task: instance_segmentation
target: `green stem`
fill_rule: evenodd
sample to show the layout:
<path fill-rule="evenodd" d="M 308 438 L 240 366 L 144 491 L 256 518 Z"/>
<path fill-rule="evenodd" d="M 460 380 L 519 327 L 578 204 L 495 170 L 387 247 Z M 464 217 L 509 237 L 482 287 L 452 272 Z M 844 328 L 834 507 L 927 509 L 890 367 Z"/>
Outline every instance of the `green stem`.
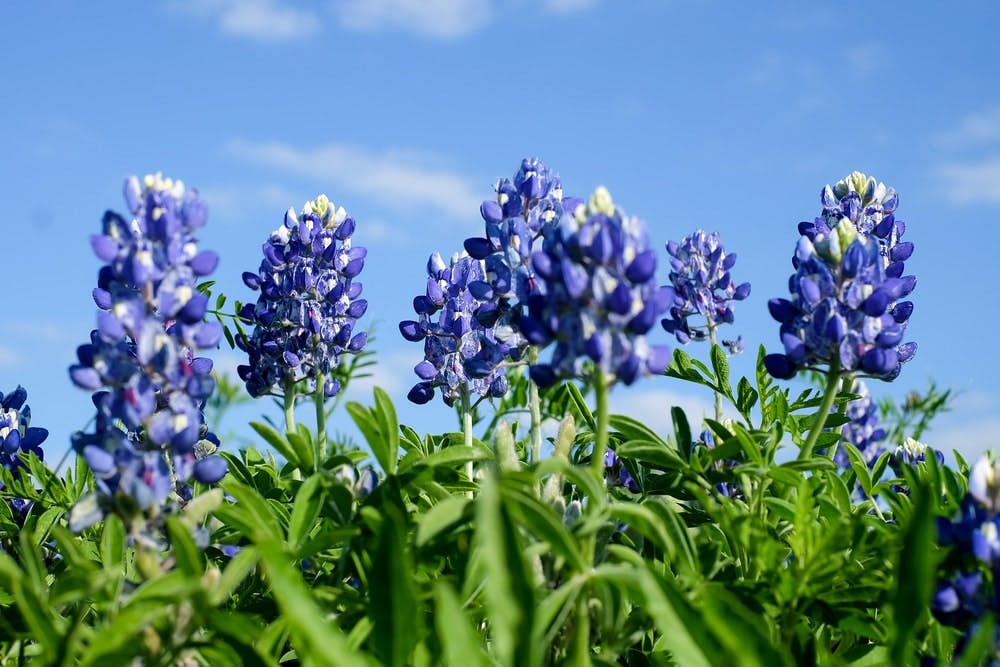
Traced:
<path fill-rule="evenodd" d="M 572 664 L 583 667 L 592 664 L 591 657 L 590 626 L 590 617 L 587 592 L 585 586 L 577 602 L 575 637 L 575 641 Z"/>
<path fill-rule="evenodd" d="M 831 364 L 828 373 L 824 399 L 817 414 L 808 438 L 800 450 L 798 459 L 803 460 L 811 458 L 814 448 L 836 398 L 840 379 L 840 368 L 839 359 L 835 359 Z"/>
<path fill-rule="evenodd" d="M 541 413 L 540 398 L 538 388 L 535 382 L 531 380 L 529 375 L 529 403 L 531 423 L 531 440 L 530 455 L 529 462 L 536 463 L 540 460 L 541 454 L 542 437 L 541 428 Z M 528 361 L 530 365 L 537 361 L 538 355 L 537 349 L 532 347 L 530 351 Z"/>
<path fill-rule="evenodd" d="M 854 374 L 850 373 L 843 377 L 840 389 L 841 393 L 848 393 L 852 391 L 854 382 Z M 829 460 L 835 460 L 837 451 L 841 442 L 839 440 L 829 448 L 828 454 Z"/>
<path fill-rule="evenodd" d="M 715 419 L 718 423 L 722 421 L 722 396 L 719 391 L 714 391 L 714 403 Z M 709 334 L 709 338 L 710 344 L 713 348 L 717 345 L 717 341 L 715 332 L 716 326 L 712 320 L 708 319 L 707 325 Z"/>
<path fill-rule="evenodd" d="M 604 481 L 604 460 L 608 445 L 608 430 L 609 426 L 608 403 L 609 388 L 604 373 L 598 369 L 594 383 L 597 402 L 596 423 L 593 456 L 591 463 L 593 471 L 599 480 Z"/>
<path fill-rule="evenodd" d="M 325 394 L 324 390 L 325 380 L 323 373 L 317 370 L 316 377 L 316 387 L 314 395 L 317 434 L 316 443 L 316 464 L 318 469 L 328 457 L 327 444 L 325 402 Z"/>
<path fill-rule="evenodd" d="M 295 427 L 294 405 L 295 403 L 295 385 L 290 382 L 286 382 L 284 386 L 284 403 L 285 425 L 286 432 L 294 431 Z"/>
<path fill-rule="evenodd" d="M 462 422 L 463 428 L 463 444 L 467 447 L 472 447 L 473 441 L 473 431 L 472 412 L 468 387 L 463 387 L 461 399 Z M 473 462 L 470 460 L 465 463 L 465 471 L 470 484 L 473 480 L 474 472 Z M 472 497 L 471 490 L 468 496 Z"/>

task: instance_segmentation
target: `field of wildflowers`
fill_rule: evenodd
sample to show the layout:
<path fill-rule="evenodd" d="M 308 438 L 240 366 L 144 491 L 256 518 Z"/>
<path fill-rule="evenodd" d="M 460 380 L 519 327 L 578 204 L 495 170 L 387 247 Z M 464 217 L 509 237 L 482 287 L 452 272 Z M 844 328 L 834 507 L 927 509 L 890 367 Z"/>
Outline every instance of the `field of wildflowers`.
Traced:
<path fill-rule="evenodd" d="M 345 388 L 376 361 L 363 320 L 364 226 L 323 195 L 288 213 L 263 242 L 259 269 L 242 274 L 253 301 L 212 294 L 218 257 L 196 239 L 209 210 L 196 191 L 159 174 L 125 181 L 125 214 L 108 211 L 90 243 L 101 264 L 95 289 L 96 327 L 79 349 L 68 378 L 92 397 L 95 418 L 71 439 L 75 462 L 59 476 L 43 462 L 46 430 L 32 424 L 27 392 L 20 384 L 0 398 L 0 664 L 123 665 L 812 665 L 1000 665 L 996 620 L 1000 605 L 1000 463 L 988 457 L 972 464 L 918 442 L 934 414 L 947 407 L 948 393 L 932 389 L 900 406 L 874 401 L 878 383 L 896 381 L 918 347 L 906 338 L 916 280 L 904 267 L 912 252 L 894 189 L 858 172 L 821 189 L 819 214 L 790 233 L 790 289 L 768 302 L 781 346 L 770 354 L 735 335 L 738 305 L 752 290 L 718 233 L 698 230 L 676 240 L 656 239 L 601 186 L 583 198 L 568 195 L 554 170 L 530 157 L 479 208 L 484 225 L 447 255 L 432 251 L 410 314 L 400 314 L 399 335 L 423 346 L 408 399 L 420 405 L 439 398 L 456 410 L 461 431 L 421 434 L 400 423 L 388 394 L 376 388 L 370 403 L 340 402 Z M 628 415 L 609 413 L 609 391 L 638 382 L 686 382 L 714 398 L 714 417 L 698 422 L 669 404 L 674 431 L 660 434 Z M 213 414 L 241 391 L 235 380 L 213 373 L 212 350 L 225 344 L 246 354 L 237 374 L 251 397 L 276 400 L 285 418 L 250 423 L 260 446 L 235 451 L 213 433 Z M 328 435 L 328 423 L 351 418 L 366 442 L 364 449 Z M 730 378 L 729 357 L 757 354 L 754 377 Z M 781 381 L 804 376 L 812 386 L 795 396 Z M 296 423 L 298 404 L 311 404 L 315 419 Z"/>

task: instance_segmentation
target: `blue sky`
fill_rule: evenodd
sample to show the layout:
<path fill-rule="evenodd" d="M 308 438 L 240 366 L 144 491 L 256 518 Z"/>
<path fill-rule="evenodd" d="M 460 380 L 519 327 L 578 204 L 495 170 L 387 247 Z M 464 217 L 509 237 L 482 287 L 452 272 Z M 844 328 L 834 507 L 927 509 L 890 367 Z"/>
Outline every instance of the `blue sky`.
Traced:
<path fill-rule="evenodd" d="M 58 453 L 92 414 L 89 398 L 70 384 L 65 369 L 95 323 L 91 292 L 99 264 L 87 244 L 106 208 L 122 210 L 121 183 L 126 174 L 161 171 L 201 190 L 212 212 L 201 242 L 223 258 L 215 277 L 231 298 L 252 299 L 238 277 L 260 263 L 260 245 L 288 209 L 324 192 L 359 221 L 354 243 L 370 247 L 364 277 L 370 320 L 379 324 L 377 381 L 395 396 L 402 420 L 422 430 L 451 430 L 454 416 L 443 405 L 409 406 L 404 399 L 421 346 L 398 339 L 395 323 L 410 316 L 410 299 L 423 287 L 426 256 L 437 249 L 447 256 L 482 228 L 477 208 L 499 176 L 511 176 L 523 156 L 538 156 L 561 175 L 567 193 L 585 195 L 602 183 L 629 213 L 643 216 L 659 246 L 699 228 L 719 231 L 728 249 L 739 254 L 733 277 L 754 284 L 750 298 L 738 305 L 733 333 L 777 351 L 777 326 L 766 313 L 767 298 L 785 295 L 798 222 L 818 214 L 820 188 L 860 169 L 897 189 L 915 253 L 906 268 L 919 277 L 908 336 L 920 351 L 894 384 L 871 383 L 872 394 L 899 399 L 933 379 L 961 393 L 955 407 L 924 440 L 971 455 L 1000 444 L 1000 362 L 991 342 L 1000 324 L 993 288 L 1000 233 L 1000 52 L 994 39 L 1000 8 L 996 3 L 742 3 L 636 0 L 340 0 L 321 4 L 272 0 L 187 0 L 93 5 L 42 1 L 0 4 L 0 197 L 2 201 L 4 316 L 0 318 L 0 390 L 26 386 L 36 423 L 51 429 L 48 449 Z M 614 392 L 613 406 L 661 426 L 671 404 L 683 405 L 694 418 L 710 407 L 711 396 L 658 377 Z M 223 370 L 239 362 L 237 354 L 223 349 L 214 356 Z M 734 362 L 737 374 L 751 372 L 752 354 Z M 688 352 L 706 359 L 707 350 L 689 345 Z M 332 428 L 349 430 L 343 412 Z"/>

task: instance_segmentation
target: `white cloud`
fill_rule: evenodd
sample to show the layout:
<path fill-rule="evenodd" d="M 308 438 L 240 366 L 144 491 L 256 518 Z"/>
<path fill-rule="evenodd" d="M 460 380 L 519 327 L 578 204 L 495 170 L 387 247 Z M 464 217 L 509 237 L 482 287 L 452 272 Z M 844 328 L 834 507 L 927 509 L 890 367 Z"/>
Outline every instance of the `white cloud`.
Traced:
<path fill-rule="evenodd" d="M 15 366 L 21 363 L 22 357 L 15 349 L 5 346 L 0 346 L 0 367 L 9 366 Z"/>
<path fill-rule="evenodd" d="M 312 11 L 288 6 L 275 0 L 178 0 L 167 5 L 169 9 L 216 22 L 223 33 L 262 41 L 273 42 L 286 41 L 308 37 L 318 32 L 321 24 L 321 18 Z"/>
<path fill-rule="evenodd" d="M 938 168 L 938 175 L 943 181 L 938 189 L 954 202 L 963 204 L 972 203 L 1000 204 L 1000 154 L 972 162 L 946 164 Z"/>
<path fill-rule="evenodd" d="M 984 144 L 1000 142 L 1000 105 L 981 112 L 968 115 L 962 119 L 956 128 L 939 134 L 936 139 L 939 144 L 952 147 L 965 146 L 980 146 Z"/>
<path fill-rule="evenodd" d="M 490 0 L 339 0 L 333 8 L 342 26 L 353 30 L 370 31 L 389 29 L 411 31 L 426 37 L 449 39 L 463 37 L 479 31 L 491 22 L 493 10 Z"/>
<path fill-rule="evenodd" d="M 863 44 L 847 48 L 844 53 L 847 64 L 855 76 L 864 77 L 873 75 L 884 69 L 890 57 L 887 49 L 880 44 Z"/>
<path fill-rule="evenodd" d="M 1000 454 L 1000 418 L 995 417 L 985 419 L 970 421 L 945 428 L 935 429 L 921 438 L 927 444 L 945 452 L 947 460 L 951 461 L 951 450 L 958 450 L 971 464 L 989 449 Z"/>
<path fill-rule="evenodd" d="M 549 11 L 555 14 L 564 15 L 588 10 L 594 7 L 598 4 L 598 0 L 545 0 L 544 7 Z"/>
<path fill-rule="evenodd" d="M 270 212 L 272 218 L 279 221 L 286 210 L 290 207 L 298 209 L 307 199 L 295 194 L 289 189 L 277 184 L 267 183 L 254 186 L 213 185 L 199 189 L 199 194 L 209 207 L 210 214 L 214 220 L 241 222 L 248 211 L 263 209 Z"/>
<path fill-rule="evenodd" d="M 380 203 L 402 210 L 429 207 L 456 219 L 467 219 L 478 210 L 482 197 L 476 194 L 482 190 L 470 183 L 464 175 L 441 166 L 427 155 L 395 150 L 378 153 L 340 144 L 330 144 L 309 149 L 303 149 L 279 142 L 253 142 L 237 140 L 230 143 L 226 149 L 235 156 L 317 181 L 337 190 L 341 188 L 372 197 Z"/>
<path fill-rule="evenodd" d="M 51 322 L 18 320 L 20 321 L 9 321 L 2 326 L 2 330 L 13 335 L 53 343 L 77 342 L 82 333 L 85 339 L 86 333 L 95 326 L 92 321 L 71 323 L 67 322 L 57 324 Z"/>

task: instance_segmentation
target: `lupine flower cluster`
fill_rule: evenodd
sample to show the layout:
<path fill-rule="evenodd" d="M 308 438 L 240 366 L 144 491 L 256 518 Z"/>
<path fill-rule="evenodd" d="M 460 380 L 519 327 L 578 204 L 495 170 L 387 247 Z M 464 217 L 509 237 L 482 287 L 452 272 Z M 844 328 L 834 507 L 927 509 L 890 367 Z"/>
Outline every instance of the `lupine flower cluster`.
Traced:
<path fill-rule="evenodd" d="M 856 379 L 851 392 L 861 396 L 847 403 L 846 416 L 851 420 L 842 426 L 841 433 L 844 440 L 854 445 L 861 453 L 870 468 L 875 462 L 885 450 L 882 444 L 886 434 L 879 424 L 879 406 L 873 401 L 865 383 Z M 850 468 L 850 460 L 846 452 L 839 448 L 835 454 L 835 461 L 842 468 Z"/>
<path fill-rule="evenodd" d="M 439 253 L 433 253 L 427 263 L 428 278 L 425 293 L 416 297 L 413 303 L 419 319 L 403 321 L 398 327 L 406 341 L 424 341 L 424 359 L 413 369 L 420 379 L 407 396 L 413 403 L 424 404 L 431 400 L 436 389 L 440 389 L 444 401 L 449 406 L 462 399 L 463 392 L 470 391 L 482 396 L 499 397 L 507 393 L 508 383 L 502 364 L 506 358 L 519 358 L 520 349 L 515 332 L 497 322 L 487 325 L 476 317 L 477 309 L 491 301 L 482 290 L 487 283 L 483 262 L 463 253 L 453 257 L 450 265 L 446 265 Z"/>
<path fill-rule="evenodd" d="M 79 530 L 98 520 L 108 509 L 138 506 L 141 511 L 152 510 L 164 503 L 172 490 L 183 492 L 183 484 L 192 478 L 203 483 L 217 482 L 227 471 L 225 460 L 205 453 L 217 443 L 204 424 L 202 407 L 215 388 L 211 360 L 195 356 L 195 351 L 216 347 L 222 332 L 221 324 L 204 322 L 208 298 L 197 290 L 197 281 L 215 270 L 219 258 L 212 251 L 199 251 L 194 233 L 206 223 L 207 209 L 195 190 L 185 190 L 183 183 L 156 175 L 139 182 L 134 176 L 125 181 L 124 196 L 131 216 L 128 220 L 110 210 L 104 216 L 102 233 L 90 238 L 95 254 L 104 262 L 93 297 L 100 310 L 90 342 L 77 348 L 78 363 L 70 367 L 70 376 L 77 386 L 92 391 L 97 413 L 95 432 L 73 434 L 73 446 L 92 468 L 103 498 L 90 498 L 76 507 L 70 523 Z"/>
<path fill-rule="evenodd" d="M 666 331 L 675 335 L 678 341 L 685 344 L 693 340 L 700 341 L 709 338 L 719 324 L 734 322 L 733 303 L 744 299 L 750 294 L 751 286 L 748 282 L 737 285 L 729 273 L 737 258 L 736 254 L 726 253 L 717 232 L 708 233 L 700 229 L 678 242 L 671 241 L 666 244 L 671 266 L 669 291 L 671 299 L 668 316 L 660 321 Z M 724 341 L 724 345 L 734 354 L 741 348 L 741 341 L 737 340 Z M 691 321 L 696 315 L 700 318 L 695 324 Z"/>
<path fill-rule="evenodd" d="M 360 298 L 363 284 L 355 280 L 365 265 L 366 248 L 351 245 L 356 222 L 343 209 L 335 207 L 324 194 L 306 205 L 298 216 L 289 208 L 282 224 L 263 245 L 264 258 L 257 273 L 243 273 L 244 284 L 260 293 L 256 304 L 245 304 L 240 313 L 241 319 L 255 326 L 250 337 L 236 336 L 237 345 L 248 354 L 249 363 L 238 367 L 238 373 L 253 397 L 275 392 L 283 393 L 301 381 L 308 380 L 312 392 L 318 377 L 322 377 L 324 395 L 330 398 L 339 392 L 340 384 L 329 375 L 340 363 L 342 355 L 361 352 L 367 341 L 367 332 L 354 332 L 356 321 L 367 311 L 367 300 Z"/>
<path fill-rule="evenodd" d="M 915 466 L 926 460 L 928 456 L 934 456 L 938 464 L 944 464 L 945 458 L 943 452 L 911 438 L 906 438 L 902 445 L 897 446 L 889 458 L 889 466 L 898 477 L 903 477 L 903 466 Z"/>
<path fill-rule="evenodd" d="M 997 592 L 1000 581 L 1000 464 L 987 456 L 979 459 L 970 472 L 969 491 L 963 500 L 957 517 L 952 520 L 942 517 L 937 518 L 938 544 L 951 550 L 945 563 L 950 567 L 951 573 L 939 582 L 931 603 L 931 609 L 937 619 L 944 624 L 962 629 L 966 633 L 962 645 L 975 630 L 981 617 L 987 612 L 1000 613 L 1000 597 Z M 984 574 L 988 574 L 992 581 L 992 586 L 986 586 Z M 994 641 L 994 652 L 998 644 Z"/>
<path fill-rule="evenodd" d="M 0 465 L 9 470 L 16 479 L 25 465 L 19 454 L 33 453 L 41 460 L 44 456 L 41 446 L 48 436 L 48 431 L 43 428 L 30 426 L 31 416 L 30 406 L 26 405 L 27 391 L 19 385 L 15 390 L 5 395 L 0 391 Z"/>
<path fill-rule="evenodd" d="M 822 191 L 823 215 L 812 221 L 799 224 L 800 237 L 793 260 L 794 274 L 788 283 L 792 299 L 776 298 L 769 302 L 770 314 L 782 325 L 780 331 L 785 353 L 766 355 L 767 370 L 775 377 L 789 379 L 800 369 L 828 365 L 844 372 L 858 371 L 883 380 L 892 380 L 899 374 L 901 365 L 914 356 L 917 344 L 901 340 L 914 304 L 902 300 L 914 289 L 915 276 L 902 276 L 903 262 L 913 252 L 912 244 L 898 242 L 906 227 L 893 214 L 898 198 L 894 191 L 856 172 L 833 188 L 828 186 Z"/>
<path fill-rule="evenodd" d="M 606 189 L 598 188 L 587 203 L 565 212 L 557 225 L 546 229 L 542 249 L 532 254 L 532 266 L 545 285 L 544 293 L 529 296 L 528 315 L 521 318 L 521 330 L 530 343 L 542 346 L 554 341 L 551 361 L 531 366 L 531 378 L 541 386 L 551 385 L 558 377 L 581 377 L 584 362 L 590 360 L 606 378 L 630 384 L 643 374 L 661 374 L 669 363 L 670 351 L 666 346 L 650 345 L 644 336 L 667 309 L 669 293 L 656 284 L 656 253 L 651 248 L 644 223 L 637 218 L 627 216 L 614 202 Z"/>
<path fill-rule="evenodd" d="M 415 403 L 426 403 L 433 397 L 435 388 L 440 388 L 445 404 L 452 405 L 467 390 L 485 397 L 500 397 L 507 393 L 505 362 L 519 362 L 529 342 L 520 332 L 520 321 L 530 297 L 544 293 L 544 283 L 538 279 L 532 261 L 535 240 L 558 222 L 563 214 L 562 184 L 546 165 L 536 158 L 525 158 L 512 179 L 500 178 L 495 187 L 495 198 L 483 202 L 479 210 L 485 224 L 485 236 L 466 239 L 464 253 L 453 257 L 449 267 L 436 252 L 427 263 L 428 280 L 425 294 L 414 298 L 414 309 L 419 319 L 400 322 L 400 332 L 409 341 L 424 341 L 424 359 L 413 369 L 420 379 L 407 396 Z"/>

